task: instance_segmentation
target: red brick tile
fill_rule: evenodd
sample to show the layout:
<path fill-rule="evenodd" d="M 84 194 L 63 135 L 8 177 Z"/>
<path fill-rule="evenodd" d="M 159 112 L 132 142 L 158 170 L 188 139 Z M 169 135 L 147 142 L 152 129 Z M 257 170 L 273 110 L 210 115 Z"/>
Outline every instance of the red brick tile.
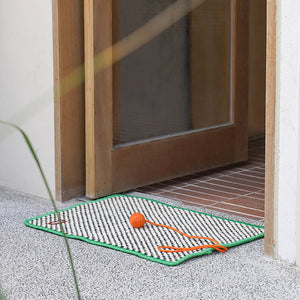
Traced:
<path fill-rule="evenodd" d="M 256 166 L 258 167 L 254 168 L 256 171 L 259 170 L 264 172 L 265 174 L 265 166 L 263 165 L 259 166 Z"/>
<path fill-rule="evenodd" d="M 180 194 L 187 196 L 191 196 L 195 198 L 199 198 L 208 200 L 213 201 L 221 201 L 228 200 L 228 197 L 226 197 L 218 195 L 214 195 L 208 194 L 204 192 L 197 189 L 193 190 L 185 189 L 180 188 L 172 191 L 173 193 Z"/>
<path fill-rule="evenodd" d="M 225 186 L 234 188 L 239 189 L 245 192 L 245 194 L 249 193 L 250 192 L 256 192 L 260 190 L 261 189 L 255 186 L 251 186 L 239 183 L 238 183 L 234 180 L 230 180 L 230 178 L 226 177 L 224 177 L 220 179 L 214 179 L 210 181 L 208 182 L 210 182 L 217 185 L 225 185 Z"/>
<path fill-rule="evenodd" d="M 247 181 L 248 182 L 255 183 L 264 184 L 264 180 L 263 176 L 262 178 L 250 176 L 245 174 L 244 172 L 239 172 L 241 173 L 238 173 L 230 175 L 231 178 L 235 178 Z"/>
<path fill-rule="evenodd" d="M 248 162 L 241 164 L 240 167 L 241 168 L 244 170 L 256 168 L 262 165 L 257 163 L 256 163 L 249 161 Z"/>
<path fill-rule="evenodd" d="M 193 184 L 194 186 L 201 187 L 213 190 L 220 192 L 229 193 L 232 195 L 243 195 L 245 194 L 245 190 L 237 189 L 239 188 L 229 186 L 226 184 L 222 183 L 222 181 L 218 180 L 214 180 L 214 182 L 217 182 L 217 184 L 212 182 L 213 181 L 202 182 L 200 182 Z"/>
<path fill-rule="evenodd" d="M 185 189 L 189 189 L 189 190 L 202 192 L 210 195 L 219 196 L 226 199 L 236 197 L 237 195 L 241 195 L 241 193 L 235 193 L 229 192 L 227 188 L 225 187 L 221 187 L 215 186 L 211 184 L 210 185 L 206 183 L 199 183 L 197 184 L 189 185 L 184 188 Z"/>
<path fill-rule="evenodd" d="M 265 173 L 265 168 L 264 164 L 261 164 L 261 165 L 254 168 L 253 169 L 254 171 L 259 172 Z"/>
<path fill-rule="evenodd" d="M 257 177 L 263 180 L 264 182 L 264 173 L 256 171 L 257 170 L 251 169 L 250 170 L 244 171 L 243 170 L 242 174 L 253 177 Z"/>
<path fill-rule="evenodd" d="M 159 195 L 161 196 L 176 200 L 184 201 L 191 203 L 191 202 L 197 205 L 204 206 L 213 204 L 215 202 L 211 200 L 200 198 L 202 197 L 196 197 L 179 193 L 171 192 L 164 192 Z"/>
<path fill-rule="evenodd" d="M 263 189 L 264 187 L 264 183 L 255 182 L 246 180 L 239 177 L 235 177 L 231 175 L 232 176 L 225 176 L 220 180 L 225 180 L 227 181 L 241 184 L 245 186 L 253 187 L 257 189 Z"/>
<path fill-rule="evenodd" d="M 223 203 L 233 204 L 250 208 L 259 210 L 264 211 L 264 201 L 252 198 L 245 196 L 234 199 L 230 200 L 229 200 Z M 237 210 L 239 209 L 238 207 Z"/>
<path fill-rule="evenodd" d="M 265 194 L 265 190 L 263 189 L 257 192 L 256 193 L 264 196 Z"/>
<path fill-rule="evenodd" d="M 261 218 L 264 217 L 264 213 L 263 211 L 255 210 L 250 208 L 244 207 L 241 206 L 241 207 L 234 205 L 232 205 L 226 202 L 227 203 L 223 202 L 222 203 L 218 203 L 211 205 L 212 209 L 214 207 L 218 207 L 224 209 L 241 213 L 248 215 L 256 216 Z"/>
<path fill-rule="evenodd" d="M 252 194 L 248 194 L 247 197 L 260 200 L 263 201 L 265 200 L 265 198 L 264 194 L 256 193 L 250 193 Z"/>
<path fill-rule="evenodd" d="M 254 166 L 259 166 L 264 165 L 264 159 L 260 159 L 251 157 L 248 158 L 250 159 L 248 159 L 250 163 Z"/>
<path fill-rule="evenodd" d="M 209 208 L 209 209 L 218 211 L 230 214 L 236 215 L 242 217 L 261 221 L 262 219 L 261 217 L 250 215 L 239 212 L 232 210 L 233 211 L 224 209 L 218 207 L 214 207 L 208 206 L 206 207 Z"/>

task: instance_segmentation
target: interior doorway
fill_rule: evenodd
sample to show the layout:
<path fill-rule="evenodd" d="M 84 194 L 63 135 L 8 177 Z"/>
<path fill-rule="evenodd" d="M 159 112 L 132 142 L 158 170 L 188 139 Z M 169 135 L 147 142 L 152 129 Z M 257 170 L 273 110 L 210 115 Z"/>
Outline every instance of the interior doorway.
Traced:
<path fill-rule="evenodd" d="M 248 145 L 249 157 L 247 162 L 203 172 L 181 177 L 151 185 L 141 187 L 129 192 L 138 192 L 150 195 L 164 197 L 177 200 L 187 205 L 198 206 L 260 221 L 264 221 L 265 178 L 265 141 L 263 137 L 259 139 L 250 140 Z"/>

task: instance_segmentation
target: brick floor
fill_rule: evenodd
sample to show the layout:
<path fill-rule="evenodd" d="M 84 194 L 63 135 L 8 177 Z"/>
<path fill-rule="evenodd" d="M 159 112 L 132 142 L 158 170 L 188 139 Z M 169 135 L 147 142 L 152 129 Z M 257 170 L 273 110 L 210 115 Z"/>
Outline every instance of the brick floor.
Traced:
<path fill-rule="evenodd" d="M 134 191 L 175 199 L 187 204 L 197 205 L 211 209 L 221 211 L 246 217 L 257 220 L 264 221 L 264 185 L 265 163 L 265 152 L 264 139 L 257 139 L 259 140 L 249 141 L 249 158 L 247 162 L 238 164 L 231 166 L 194 174 L 162 182 L 139 188 Z"/>

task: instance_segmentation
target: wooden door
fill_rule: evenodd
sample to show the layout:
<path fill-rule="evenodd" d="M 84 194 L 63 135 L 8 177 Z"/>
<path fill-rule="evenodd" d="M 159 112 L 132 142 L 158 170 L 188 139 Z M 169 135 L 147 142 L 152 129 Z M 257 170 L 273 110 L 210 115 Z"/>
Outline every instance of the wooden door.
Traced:
<path fill-rule="evenodd" d="M 189 64 L 189 114 L 186 129 L 163 132 L 159 122 L 156 123 L 157 131 L 153 136 L 142 138 L 136 137 L 128 141 L 122 142 L 121 130 L 122 126 L 121 105 L 126 108 L 126 101 L 131 101 L 129 94 L 121 101 L 121 75 L 125 73 L 121 60 L 118 64 L 119 52 L 126 42 L 133 45 L 136 40 L 130 40 L 130 35 L 118 44 L 121 22 L 120 9 L 121 1 L 113 0 L 85 0 L 85 49 L 86 95 L 86 193 L 91 199 L 131 189 L 156 182 L 246 160 L 247 156 L 247 108 L 248 86 L 248 0 L 219 0 L 199 1 L 197 7 L 189 2 L 193 10 L 189 12 L 188 18 L 189 30 L 187 47 L 189 54 L 188 60 Z M 138 80 L 144 73 L 138 68 L 140 63 L 135 63 L 124 76 L 130 77 L 134 71 Z M 163 64 L 150 61 L 148 66 L 156 65 L 160 72 L 150 78 L 149 84 L 164 73 Z M 161 41 L 167 47 L 172 41 L 171 36 L 165 36 Z M 141 6 L 140 2 L 132 1 L 137 3 L 130 10 L 135 9 L 139 2 L 141 11 L 147 10 L 150 6 Z M 172 31 L 182 30 L 182 26 L 174 22 Z M 177 92 L 169 88 L 170 93 L 181 103 Z M 161 13 L 165 21 L 168 6 Z M 171 19 L 178 13 L 174 9 Z M 158 20 L 155 15 L 150 23 Z M 137 52 L 138 47 L 131 46 Z M 140 88 L 137 81 L 136 90 Z M 178 2 L 170 1 L 171 5 Z M 144 97 L 150 95 L 141 93 Z M 146 101 L 151 107 L 155 106 Z M 140 33 L 145 28 L 140 28 Z M 156 1 L 150 1 L 154 5 Z"/>

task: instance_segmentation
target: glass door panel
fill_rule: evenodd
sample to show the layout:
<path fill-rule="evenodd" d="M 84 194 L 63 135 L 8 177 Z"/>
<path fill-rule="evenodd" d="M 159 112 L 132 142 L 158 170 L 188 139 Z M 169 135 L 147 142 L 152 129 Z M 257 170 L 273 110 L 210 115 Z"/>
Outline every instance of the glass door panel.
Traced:
<path fill-rule="evenodd" d="M 191 131 L 231 123 L 231 106 L 230 102 L 231 70 L 231 0 L 208 0 L 190 14 L 185 16 L 158 36 L 145 45 L 121 60 L 117 66 L 119 78 L 118 88 L 119 92 L 118 97 L 114 99 L 114 104 L 118 110 L 114 115 L 114 146 L 120 146 L 133 142 L 142 142 L 146 140 L 161 138 L 167 136 L 186 133 Z M 123 39 L 150 20 L 174 2 L 173 0 L 150 1 L 146 0 L 118 0 L 118 30 L 119 40 Z"/>

